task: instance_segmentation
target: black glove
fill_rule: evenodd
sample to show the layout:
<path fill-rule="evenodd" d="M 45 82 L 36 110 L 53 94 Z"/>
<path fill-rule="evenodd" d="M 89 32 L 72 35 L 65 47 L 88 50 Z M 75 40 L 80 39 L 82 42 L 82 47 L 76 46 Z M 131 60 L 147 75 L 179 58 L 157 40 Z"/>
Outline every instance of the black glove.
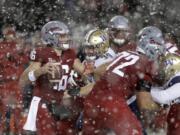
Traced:
<path fill-rule="evenodd" d="M 79 96 L 80 92 L 80 87 L 75 87 L 77 88 L 72 88 L 68 89 L 68 94 L 71 96 Z"/>
<path fill-rule="evenodd" d="M 144 80 L 140 80 L 137 84 L 136 90 L 137 89 L 139 91 L 143 91 L 150 92 L 151 90 L 151 86 L 152 86 L 150 82 Z"/>
<path fill-rule="evenodd" d="M 27 85 L 21 90 L 23 90 L 22 92 L 23 94 L 22 93 L 23 99 L 23 109 L 28 109 L 30 105 L 33 95 L 33 92 L 34 86 L 30 84 L 31 85 Z"/>
<path fill-rule="evenodd" d="M 56 119 L 61 120 L 67 119 L 72 117 L 72 113 L 71 110 L 66 107 L 62 105 L 52 104 L 51 107 L 51 109 L 50 109 L 52 113 L 55 117 Z"/>

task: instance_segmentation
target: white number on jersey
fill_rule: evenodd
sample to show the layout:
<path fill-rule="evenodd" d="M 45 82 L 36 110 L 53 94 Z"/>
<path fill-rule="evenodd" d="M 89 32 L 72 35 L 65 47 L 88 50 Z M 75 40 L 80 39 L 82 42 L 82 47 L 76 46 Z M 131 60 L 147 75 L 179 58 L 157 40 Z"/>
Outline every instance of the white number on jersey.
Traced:
<path fill-rule="evenodd" d="M 30 58 L 31 60 L 35 60 L 36 58 L 36 50 L 34 48 L 30 53 Z"/>
<path fill-rule="evenodd" d="M 70 76 L 66 75 L 63 75 L 61 79 L 54 79 L 49 81 L 54 84 L 53 89 L 55 90 L 62 91 L 60 90 L 65 90 L 67 86 L 68 78 Z M 68 74 L 70 69 L 69 70 L 69 66 L 67 65 L 62 65 L 59 63 L 53 63 L 56 65 L 60 66 L 61 65 L 63 70 L 65 71 L 65 74 Z M 52 74 L 52 79 L 55 75 Z"/>
<path fill-rule="evenodd" d="M 131 54 L 127 52 L 120 52 L 122 53 L 118 54 L 118 57 L 108 66 L 106 70 L 107 70 L 115 64 L 121 59 L 123 59 L 128 60 L 126 62 L 122 63 L 113 69 L 112 72 L 122 77 L 124 76 L 124 72 L 120 70 L 124 69 L 123 68 L 128 66 L 131 65 L 135 64 L 139 59 L 139 56 Z"/>

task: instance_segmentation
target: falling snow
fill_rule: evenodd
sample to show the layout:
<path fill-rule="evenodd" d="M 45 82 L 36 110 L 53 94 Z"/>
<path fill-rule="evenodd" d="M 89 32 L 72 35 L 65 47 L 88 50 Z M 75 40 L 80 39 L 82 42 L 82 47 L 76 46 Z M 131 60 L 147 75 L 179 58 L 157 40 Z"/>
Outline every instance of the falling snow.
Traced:
<path fill-rule="evenodd" d="M 161 29 L 167 37 L 169 33 L 175 37 L 178 47 L 180 42 L 180 0 L 104 0 L 0 0 L 0 27 L 1 28 L 0 37 L 1 43 L 4 39 L 3 31 L 9 24 L 17 30 L 15 32 L 18 36 L 17 43 L 26 47 L 18 46 L 8 48 L 13 52 L 4 52 L 2 46 L 1 48 L 4 59 L 0 53 L 0 70 L 0 88 L 5 89 L 10 89 L 10 94 L 5 95 L 2 91 L 0 98 L 7 108 L 14 110 L 17 108 L 23 108 L 22 116 L 23 118 L 27 117 L 28 109 L 32 96 L 32 86 L 28 86 L 23 92 L 27 95 L 27 102 L 17 101 L 23 97 L 16 97 L 19 93 L 14 92 L 17 88 L 19 83 L 18 80 L 22 71 L 16 71 L 23 65 L 24 70 L 28 65 L 23 63 L 25 61 L 21 60 L 17 61 L 11 57 L 15 53 L 14 49 L 17 47 L 16 52 L 19 52 L 23 48 L 25 53 L 38 46 L 42 46 L 43 43 L 40 38 L 40 30 L 44 24 L 52 20 L 59 20 L 65 22 L 71 30 L 71 35 L 76 51 L 79 52 L 78 48 L 83 46 L 84 41 L 84 37 L 87 32 L 93 28 L 98 27 L 106 30 L 109 20 L 116 15 L 122 15 L 128 18 L 132 25 L 133 32 L 132 39 L 137 39 L 137 32 L 145 26 L 154 25 Z M 93 119 L 98 116 L 98 111 L 105 112 L 110 116 L 114 113 L 122 113 L 117 107 L 111 108 L 111 110 L 99 104 L 87 111 Z M 113 85 L 117 86 L 117 89 L 123 88 L 125 92 L 129 90 L 128 84 L 124 81 L 123 85 L 118 86 L 119 76 L 109 75 L 108 73 L 107 79 L 109 83 L 107 85 L 110 92 Z M 146 129 L 149 135 L 165 135 L 168 126 L 165 123 L 165 127 L 158 129 L 156 124 L 152 124 Z M 145 73 L 138 72 L 133 75 L 125 75 L 123 80 L 137 76 L 141 79 L 145 79 Z M 106 97 L 94 96 L 95 101 L 99 99 L 110 102 L 114 100 L 113 96 L 110 95 Z M 53 123 L 47 123 L 46 119 L 41 122 L 44 126 L 43 129 L 45 130 L 52 127 Z M 75 105 L 71 105 L 71 100 L 67 100 L 66 103 L 69 108 L 73 110 Z M 10 80 L 11 82 L 16 81 L 12 89 L 8 88 L 10 83 L 5 82 Z M 74 133 L 74 129 L 67 129 L 67 134 L 70 135 Z M 106 135 L 117 135 L 113 131 L 109 131 Z M 133 129 L 132 135 L 138 134 L 138 130 Z M 173 103 L 179 104 L 180 98 L 173 101 Z M 171 118 L 170 121 L 172 123 L 176 122 L 176 118 Z M 98 129 L 94 131 L 96 135 L 101 131 Z M 6 64 L 6 59 L 14 63 Z M 151 120 L 153 114 L 149 115 L 148 120 Z M 157 64 L 151 69 L 158 69 Z M 97 122 L 93 120 L 92 123 L 94 126 Z M 106 116 L 102 120 L 107 121 Z M 47 113 L 43 115 L 50 117 Z M 135 85 L 130 87 L 136 87 L 137 84 L 133 84 Z M 42 105 L 42 109 L 47 107 Z M 0 117 L 4 114 L 0 112 Z M 176 124 L 177 128 L 179 126 L 177 122 Z M 143 119 L 142 115 L 138 116 Z M 4 76 L 5 72 L 8 75 Z M 87 121 L 82 122 L 87 124 Z M 20 58 L 17 55 L 16 58 Z M 7 127 L 7 129 L 11 127 Z"/>

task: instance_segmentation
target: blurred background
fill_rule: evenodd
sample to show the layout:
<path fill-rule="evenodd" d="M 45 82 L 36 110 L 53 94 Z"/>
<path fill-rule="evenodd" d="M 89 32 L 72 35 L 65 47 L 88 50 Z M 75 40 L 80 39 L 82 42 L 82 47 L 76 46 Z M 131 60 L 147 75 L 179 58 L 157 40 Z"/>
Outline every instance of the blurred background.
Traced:
<path fill-rule="evenodd" d="M 84 33 L 85 30 L 92 26 L 98 26 L 102 28 L 106 28 L 107 23 L 113 15 L 123 15 L 129 18 L 133 23 L 133 27 L 136 32 L 145 26 L 149 25 L 153 25 L 157 26 L 164 32 L 173 34 L 180 43 L 180 0 L 0 0 L 0 27 L 2 28 L 4 24 L 12 24 L 16 26 L 16 30 L 29 33 L 39 31 L 43 24 L 44 24 L 50 20 L 59 20 L 63 21 L 68 24 L 72 31 L 73 38 L 78 42 Z"/>

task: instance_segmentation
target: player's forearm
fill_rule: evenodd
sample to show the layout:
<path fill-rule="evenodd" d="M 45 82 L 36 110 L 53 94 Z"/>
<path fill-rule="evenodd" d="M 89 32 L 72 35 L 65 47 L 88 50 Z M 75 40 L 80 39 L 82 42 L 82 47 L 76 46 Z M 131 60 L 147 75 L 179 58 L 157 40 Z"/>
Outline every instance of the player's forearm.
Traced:
<path fill-rule="evenodd" d="M 136 97 L 137 95 L 137 103 L 140 110 L 158 110 L 159 107 L 153 100 L 150 93 L 149 92 L 141 91 L 142 92 L 137 92 Z"/>
<path fill-rule="evenodd" d="M 81 87 L 71 88 L 67 90 L 68 91 L 64 93 L 64 97 L 62 98 L 68 98 L 72 96 L 76 96 L 85 97 L 91 92 L 93 88 L 95 83 L 90 83 L 86 85 L 87 86 Z"/>
<path fill-rule="evenodd" d="M 77 59 L 79 58 L 75 59 L 73 66 L 74 70 L 80 74 L 83 75 L 85 68 L 85 66 L 81 63 L 79 59 Z"/>
<path fill-rule="evenodd" d="M 170 104 L 171 102 L 172 101 L 180 97 L 180 83 L 177 83 L 172 86 L 164 90 L 159 88 L 152 88 L 151 91 L 151 95 L 154 101 L 161 104 Z"/>
<path fill-rule="evenodd" d="M 27 85 L 31 84 L 30 80 L 28 78 L 28 74 L 27 76 L 28 72 L 25 70 L 20 77 L 19 82 L 20 87 L 23 88 Z"/>
<path fill-rule="evenodd" d="M 43 74 L 44 74 L 44 70 L 39 66 L 32 66 L 30 65 L 22 74 L 19 81 L 20 87 L 23 88 L 27 85 L 31 84 L 36 81 L 39 77 L 40 76 Z"/>
<path fill-rule="evenodd" d="M 86 86 L 82 87 L 81 86 L 80 92 L 80 96 L 84 97 L 85 96 L 86 96 L 90 93 L 93 88 L 95 84 L 96 83 L 92 83 L 88 84 Z"/>
<path fill-rule="evenodd" d="M 157 104 L 153 101 L 151 96 L 149 92 L 145 91 L 141 90 L 143 91 L 137 92 L 136 98 L 137 96 L 137 102 L 139 110 L 140 110 L 142 122 L 145 128 L 146 127 L 150 127 L 148 126 L 152 123 L 155 116 L 157 110 L 158 112 L 159 108 L 158 104 Z"/>

